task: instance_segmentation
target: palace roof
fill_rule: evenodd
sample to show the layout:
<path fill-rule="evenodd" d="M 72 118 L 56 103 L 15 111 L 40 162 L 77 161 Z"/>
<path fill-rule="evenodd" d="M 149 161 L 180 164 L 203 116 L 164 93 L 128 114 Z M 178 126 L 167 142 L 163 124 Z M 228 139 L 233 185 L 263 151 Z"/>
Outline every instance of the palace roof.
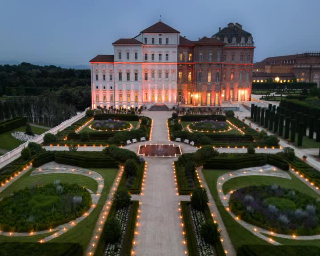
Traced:
<path fill-rule="evenodd" d="M 171 27 L 164 23 L 160 21 L 140 32 L 143 33 L 180 33 L 180 32 Z"/>
<path fill-rule="evenodd" d="M 89 61 L 92 62 L 114 62 L 114 55 L 97 55 L 96 57 Z"/>
<path fill-rule="evenodd" d="M 225 45 L 225 43 L 215 38 L 209 38 L 205 36 L 204 37 L 200 39 L 196 42 L 195 43 L 195 44 L 200 45 Z"/>
<path fill-rule="evenodd" d="M 194 42 L 186 38 L 187 37 L 180 36 L 179 45 L 180 46 L 193 46 L 194 44 Z"/>
<path fill-rule="evenodd" d="M 113 43 L 113 45 L 117 45 L 126 44 L 124 45 L 131 44 L 141 44 L 143 43 L 134 38 L 122 38 L 120 39 L 119 39 Z"/>
<path fill-rule="evenodd" d="M 224 41 L 224 38 L 227 37 L 228 39 L 228 43 L 232 43 L 233 38 L 235 37 L 236 39 L 236 43 L 241 43 L 241 38 L 245 38 L 245 42 L 248 42 L 249 37 L 253 38 L 252 37 L 252 35 L 248 32 L 242 29 L 242 25 L 237 23 L 236 24 L 230 23 L 229 22 L 228 26 L 222 29 L 219 28 L 219 32 L 218 32 L 211 37 L 216 38 L 222 41 Z"/>

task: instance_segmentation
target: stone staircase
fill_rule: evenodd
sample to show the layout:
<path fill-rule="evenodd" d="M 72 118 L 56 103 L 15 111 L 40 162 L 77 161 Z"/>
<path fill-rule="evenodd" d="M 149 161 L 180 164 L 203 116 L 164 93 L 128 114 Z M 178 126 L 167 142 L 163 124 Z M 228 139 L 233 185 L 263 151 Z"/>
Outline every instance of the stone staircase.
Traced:
<path fill-rule="evenodd" d="M 156 104 L 152 106 L 151 106 L 149 110 L 150 111 L 169 111 L 169 108 L 164 104 Z"/>

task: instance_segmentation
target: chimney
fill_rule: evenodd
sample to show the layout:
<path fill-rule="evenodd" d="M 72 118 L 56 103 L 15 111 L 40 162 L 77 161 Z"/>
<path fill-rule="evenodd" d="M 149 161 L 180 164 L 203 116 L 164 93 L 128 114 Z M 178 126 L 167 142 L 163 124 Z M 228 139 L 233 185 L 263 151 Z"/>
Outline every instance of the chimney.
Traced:
<path fill-rule="evenodd" d="M 242 25 L 238 23 L 237 23 L 234 25 L 240 29 L 242 29 Z"/>
<path fill-rule="evenodd" d="M 233 23 L 229 23 L 228 26 L 229 27 L 233 27 L 235 25 Z"/>

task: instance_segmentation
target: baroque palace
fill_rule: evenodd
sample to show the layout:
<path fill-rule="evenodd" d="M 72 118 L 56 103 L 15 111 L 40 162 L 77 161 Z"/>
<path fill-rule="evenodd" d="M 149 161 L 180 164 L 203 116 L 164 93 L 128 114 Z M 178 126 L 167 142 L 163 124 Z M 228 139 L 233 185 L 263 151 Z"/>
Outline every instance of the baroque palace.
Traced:
<path fill-rule="evenodd" d="M 136 107 L 144 107 L 149 108 L 155 105 L 165 105 L 171 108 L 177 105 L 196 106 L 221 106 L 223 102 L 251 100 L 252 75 L 254 48 L 254 42 L 251 34 L 243 30 L 241 25 L 230 23 L 211 37 L 202 37 L 197 41 L 193 41 L 181 36 L 179 31 L 160 21 L 141 31 L 139 35 L 133 38 L 122 38 L 114 42 L 114 55 L 98 55 L 90 61 L 91 65 L 92 108 L 103 107 L 123 108 Z"/>

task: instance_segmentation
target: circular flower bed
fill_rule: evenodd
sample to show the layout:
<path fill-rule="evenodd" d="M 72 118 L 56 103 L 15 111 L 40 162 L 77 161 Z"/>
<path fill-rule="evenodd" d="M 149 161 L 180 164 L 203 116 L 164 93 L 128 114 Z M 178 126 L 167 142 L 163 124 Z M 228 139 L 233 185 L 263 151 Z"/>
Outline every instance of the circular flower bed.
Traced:
<path fill-rule="evenodd" d="M 27 188 L 14 193 L 13 195 L 6 197 L 0 202 L 0 230 L 9 232 L 25 232 L 46 230 L 52 228 L 53 228 L 82 216 L 91 206 L 91 195 L 86 189 L 75 184 L 61 184 L 57 181 L 53 184 L 49 184 L 44 186 L 38 187 Z"/>
<path fill-rule="evenodd" d="M 206 120 L 202 120 L 204 121 L 201 121 L 190 124 L 189 128 L 194 131 L 201 132 L 219 132 L 226 131 L 231 128 L 227 123 L 228 122 L 222 121 Z"/>
<path fill-rule="evenodd" d="M 231 211 L 242 220 L 254 225 L 277 233 L 293 235 L 311 235 L 320 234 L 320 200 L 314 198 L 295 190 L 282 188 L 277 185 L 270 186 L 251 186 L 243 188 L 237 190 L 231 195 L 229 203 Z"/>
<path fill-rule="evenodd" d="M 95 120 L 91 126 L 90 127 L 95 130 L 102 130 L 106 131 L 119 130 L 125 130 L 129 128 L 130 128 L 130 123 L 118 120 L 109 119 L 107 120 Z"/>

